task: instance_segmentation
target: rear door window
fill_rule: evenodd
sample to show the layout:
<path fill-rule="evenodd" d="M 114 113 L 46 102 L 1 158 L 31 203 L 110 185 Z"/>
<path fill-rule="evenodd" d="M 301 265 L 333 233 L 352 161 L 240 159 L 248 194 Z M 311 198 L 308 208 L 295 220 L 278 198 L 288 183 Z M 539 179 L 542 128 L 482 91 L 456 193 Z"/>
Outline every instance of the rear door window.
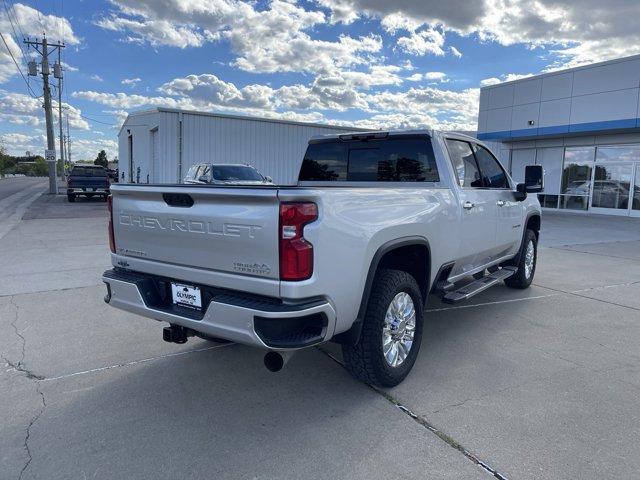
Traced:
<path fill-rule="evenodd" d="M 466 188 L 481 188 L 484 186 L 477 163 L 470 144 L 465 141 L 453 139 L 446 139 L 446 143 L 450 158 L 460 186 Z"/>
<path fill-rule="evenodd" d="M 395 137 L 362 141 L 335 141 L 310 144 L 305 155 L 300 175 L 300 181 L 328 181 L 375 182 L 438 182 L 439 176 L 430 139 L 425 136 L 402 138 Z"/>

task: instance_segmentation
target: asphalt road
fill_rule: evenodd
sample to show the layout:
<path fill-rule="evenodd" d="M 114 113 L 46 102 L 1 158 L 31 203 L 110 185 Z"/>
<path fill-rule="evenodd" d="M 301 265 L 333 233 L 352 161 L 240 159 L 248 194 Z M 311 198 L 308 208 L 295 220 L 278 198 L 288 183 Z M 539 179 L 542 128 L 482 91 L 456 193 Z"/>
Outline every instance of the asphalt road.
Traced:
<path fill-rule="evenodd" d="M 9 479 L 126 478 L 144 479 L 209 478 L 275 479 L 326 478 L 480 479 L 497 477 L 477 464 L 481 462 L 504 479 L 636 479 L 640 464 L 640 219 L 545 214 L 538 269 L 533 287 L 522 292 L 496 286 L 462 305 L 448 306 L 431 299 L 427 312 L 424 342 L 412 374 L 399 387 L 380 392 L 352 380 L 342 367 L 339 350 L 333 346 L 309 349 L 294 356 L 282 373 L 270 374 L 262 367 L 260 352 L 237 345 L 222 345 L 193 339 L 183 346 L 162 343 L 160 323 L 115 310 L 104 304 L 100 272 L 109 265 L 104 205 L 99 202 L 66 203 L 64 198 L 43 196 L 0 242 L 0 350 L 7 366 L 0 373 L 0 477 Z"/>
<path fill-rule="evenodd" d="M 30 204 L 40 196 L 46 190 L 48 183 L 48 179 L 41 177 L 12 177 L 0 179 L 0 239 L 20 221 Z"/>
<path fill-rule="evenodd" d="M 8 178 L 4 178 L 0 179 L 0 201 L 10 196 L 35 186 L 39 187 L 48 185 L 48 179 L 41 177 L 12 177 Z"/>

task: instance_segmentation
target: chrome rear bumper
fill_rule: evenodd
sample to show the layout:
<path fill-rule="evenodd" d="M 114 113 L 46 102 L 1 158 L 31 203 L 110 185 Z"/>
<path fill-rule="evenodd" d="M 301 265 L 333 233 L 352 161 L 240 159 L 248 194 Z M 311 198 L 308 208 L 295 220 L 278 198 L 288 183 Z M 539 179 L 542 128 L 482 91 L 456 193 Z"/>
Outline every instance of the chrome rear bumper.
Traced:
<path fill-rule="evenodd" d="M 334 333 L 336 321 L 336 314 L 332 305 L 325 300 L 317 299 L 293 303 L 267 301 L 223 291 L 214 294 L 208 305 L 203 306 L 204 312 L 197 315 L 188 311 L 176 312 L 175 306 L 166 306 L 150 305 L 148 287 L 151 281 L 150 276 L 133 272 L 122 272 L 114 269 L 106 272 L 102 278 L 107 285 L 107 294 L 104 300 L 111 306 L 146 317 L 191 329 L 205 335 L 257 347 L 282 350 L 297 349 L 321 343 L 330 339 Z"/>

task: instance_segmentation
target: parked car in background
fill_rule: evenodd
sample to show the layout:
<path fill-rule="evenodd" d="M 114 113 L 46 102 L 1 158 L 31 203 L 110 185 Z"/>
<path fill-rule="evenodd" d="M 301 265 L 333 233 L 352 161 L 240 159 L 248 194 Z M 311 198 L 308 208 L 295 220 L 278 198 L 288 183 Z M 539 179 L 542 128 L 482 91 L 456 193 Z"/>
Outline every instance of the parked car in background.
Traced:
<path fill-rule="evenodd" d="M 119 169 L 117 168 L 115 169 L 107 169 L 108 177 L 110 178 L 111 182 L 118 182 L 119 176 Z"/>
<path fill-rule="evenodd" d="M 100 196 L 105 202 L 110 192 L 110 182 L 107 169 L 101 166 L 95 165 L 76 165 L 72 167 L 67 179 L 67 197 L 69 202 L 74 202 L 77 196 L 83 195 L 89 198 L 96 196 Z"/>
<path fill-rule="evenodd" d="M 516 185 L 490 150 L 475 138 L 455 133 L 422 131 L 328 135 L 312 139 L 302 162 L 298 186 L 176 185 L 115 184 L 110 202 L 109 237 L 113 268 L 102 275 L 107 287 L 106 302 L 115 307 L 171 324 L 164 329 L 164 340 L 183 344 L 191 336 L 223 339 L 267 349 L 263 362 L 270 371 L 280 370 L 293 351 L 332 340 L 341 344 L 346 367 L 355 377 L 367 383 L 385 387 L 397 385 L 411 371 L 422 341 L 424 307 L 430 293 L 449 303 L 461 302 L 503 281 L 511 288 L 529 288 L 535 273 L 542 210 L 535 194 L 543 190 L 543 170 L 539 164 L 525 167 L 525 182 Z"/>
<path fill-rule="evenodd" d="M 189 169 L 184 179 L 184 183 L 193 184 L 254 185 L 264 184 L 265 185 L 273 183 L 271 178 L 260 173 L 253 167 L 249 165 L 237 164 L 223 164 L 201 163 L 193 166 Z"/>

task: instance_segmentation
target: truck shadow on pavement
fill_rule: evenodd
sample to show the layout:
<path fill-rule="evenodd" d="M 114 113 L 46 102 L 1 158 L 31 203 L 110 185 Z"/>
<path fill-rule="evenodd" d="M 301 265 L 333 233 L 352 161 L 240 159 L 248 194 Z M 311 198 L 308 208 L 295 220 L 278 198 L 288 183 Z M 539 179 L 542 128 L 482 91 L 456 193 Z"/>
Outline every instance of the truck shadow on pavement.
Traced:
<path fill-rule="evenodd" d="M 92 474 L 99 465 L 102 477 L 124 478 L 134 472 L 143 472 L 151 478 L 255 478 L 287 478 L 324 477 L 332 474 L 344 479 L 358 472 L 357 477 L 376 476 L 375 464 L 387 462 L 399 468 L 403 462 L 394 451 L 393 441 L 402 441 L 404 425 L 411 424 L 398 412 L 396 417 L 380 418 L 384 411 L 396 413 L 383 399 L 364 386 L 351 379 L 345 371 L 319 351 L 312 349 L 298 353 L 282 372 L 271 374 L 262 366 L 262 352 L 237 345 L 230 345 L 209 350 L 96 373 L 41 382 L 41 389 L 46 399 L 46 410 L 32 430 L 31 450 L 35 452 L 31 470 L 41 472 L 50 471 L 62 476 L 83 471 Z M 69 402 L 71 392 L 81 392 L 80 396 Z M 383 437 L 390 441 L 387 447 L 379 448 Z M 374 463 L 360 463 L 370 455 Z M 407 448 L 418 453 L 416 444 Z"/>

